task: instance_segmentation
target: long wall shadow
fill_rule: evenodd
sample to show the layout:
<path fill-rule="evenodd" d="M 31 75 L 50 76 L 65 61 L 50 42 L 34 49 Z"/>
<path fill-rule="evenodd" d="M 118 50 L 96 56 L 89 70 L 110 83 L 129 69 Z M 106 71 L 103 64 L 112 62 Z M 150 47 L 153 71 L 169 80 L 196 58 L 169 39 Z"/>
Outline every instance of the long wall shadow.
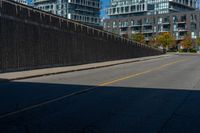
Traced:
<path fill-rule="evenodd" d="M 114 133 L 118 132 L 122 133 L 135 132 L 139 133 L 174 132 L 196 132 L 194 133 L 200 132 L 199 122 L 200 124 L 200 91 L 196 90 L 165 89 L 159 88 L 147 88 L 125 87 L 113 87 L 106 86 L 97 88 L 52 101 L 49 101 L 82 90 L 97 87 L 95 86 L 78 85 L 68 84 L 57 84 L 39 83 L 17 82 L 5 82 L 0 84 L 0 133 L 7 133 L 52 133 L 56 132 L 63 133 L 109 133 Z M 1 117 L 11 112 L 14 113 L 5 117 Z M 33 107 L 26 110 L 20 110 L 31 106 Z M 51 102 L 45 104 L 46 100 Z"/>

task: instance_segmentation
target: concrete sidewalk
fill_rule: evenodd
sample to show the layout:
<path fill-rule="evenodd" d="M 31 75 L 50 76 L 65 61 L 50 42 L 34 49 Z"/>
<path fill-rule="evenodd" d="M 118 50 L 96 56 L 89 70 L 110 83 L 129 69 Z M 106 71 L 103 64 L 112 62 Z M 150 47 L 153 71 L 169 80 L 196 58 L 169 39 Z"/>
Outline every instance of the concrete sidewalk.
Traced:
<path fill-rule="evenodd" d="M 113 61 L 101 62 L 88 64 L 73 66 L 58 67 L 52 68 L 48 68 L 32 70 L 24 71 L 15 72 L 1 73 L 0 76 L 0 82 L 3 82 L 13 80 L 18 80 L 22 79 L 31 78 L 42 76 L 50 75 L 55 74 L 67 73 L 70 72 L 79 71 L 92 69 L 105 67 L 117 65 L 128 63 L 143 61 L 148 60 L 162 58 L 168 57 L 173 55 L 160 55 L 158 56 L 153 56 L 130 59 L 120 60 Z"/>

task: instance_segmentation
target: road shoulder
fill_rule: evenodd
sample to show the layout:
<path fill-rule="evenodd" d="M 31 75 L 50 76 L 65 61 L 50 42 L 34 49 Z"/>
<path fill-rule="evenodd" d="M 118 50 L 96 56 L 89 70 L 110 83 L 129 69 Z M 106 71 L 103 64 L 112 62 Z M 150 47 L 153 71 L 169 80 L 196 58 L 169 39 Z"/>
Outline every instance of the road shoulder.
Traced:
<path fill-rule="evenodd" d="M 119 60 L 113 61 L 101 62 L 88 64 L 72 66 L 58 67 L 50 68 L 40 69 L 24 71 L 15 72 L 1 73 L 0 74 L 0 82 L 10 81 L 13 80 L 17 80 L 31 78 L 43 76 L 45 76 L 57 74 L 73 72 L 78 71 L 88 70 L 93 69 L 106 67 L 113 66 L 117 65 L 130 63 L 142 61 L 151 60 L 161 58 L 165 58 L 173 55 L 169 54 L 171 55 L 165 55 L 153 56 L 145 57 L 130 59 Z"/>

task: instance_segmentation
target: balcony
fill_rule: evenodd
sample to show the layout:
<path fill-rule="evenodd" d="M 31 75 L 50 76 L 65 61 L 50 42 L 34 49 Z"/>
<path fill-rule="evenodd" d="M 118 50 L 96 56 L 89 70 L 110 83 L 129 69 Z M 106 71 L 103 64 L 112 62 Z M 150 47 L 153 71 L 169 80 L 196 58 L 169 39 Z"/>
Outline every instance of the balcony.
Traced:
<path fill-rule="evenodd" d="M 120 30 L 123 31 L 127 31 L 128 29 L 128 27 L 121 27 Z"/>
<path fill-rule="evenodd" d="M 34 0 L 33 3 L 36 4 L 44 2 L 53 2 L 50 0 Z"/>
<path fill-rule="evenodd" d="M 141 25 L 143 26 L 152 26 L 152 23 L 145 23 L 143 24 Z"/>
<path fill-rule="evenodd" d="M 180 32 L 184 32 L 189 31 L 185 28 L 176 28 L 178 29 L 174 29 L 174 31 Z"/>
<path fill-rule="evenodd" d="M 189 31 L 187 29 L 183 28 L 179 28 L 178 31 L 180 32 L 184 32 Z"/>
<path fill-rule="evenodd" d="M 132 34 L 141 33 L 141 30 L 132 30 L 131 34 L 132 32 Z"/>
<path fill-rule="evenodd" d="M 146 42 L 147 41 L 151 40 L 152 37 L 146 37 L 144 38 Z"/>
<path fill-rule="evenodd" d="M 176 21 L 173 23 L 181 24 L 185 24 L 186 22 L 186 20 L 182 21 Z"/>
<path fill-rule="evenodd" d="M 135 24 L 130 27 L 141 27 L 143 25 L 141 24 Z"/>
<path fill-rule="evenodd" d="M 143 33 L 149 34 L 147 33 L 151 33 L 155 32 L 151 29 L 146 29 L 148 30 L 143 30 Z"/>
<path fill-rule="evenodd" d="M 183 40 L 184 38 L 184 36 L 180 36 L 176 37 L 176 40 Z"/>
<path fill-rule="evenodd" d="M 171 23 L 169 22 L 163 22 L 162 25 L 169 25 Z"/>
<path fill-rule="evenodd" d="M 123 35 L 128 34 L 128 31 L 120 31 L 120 35 Z"/>
<path fill-rule="evenodd" d="M 79 6 L 84 6 L 92 8 L 100 9 L 101 7 L 99 2 L 95 1 L 86 0 L 84 1 L 71 0 L 67 1 L 72 4 L 81 5 Z"/>
<path fill-rule="evenodd" d="M 159 30 L 157 31 L 161 33 L 166 32 L 170 32 L 170 29 L 161 29 L 163 30 Z"/>

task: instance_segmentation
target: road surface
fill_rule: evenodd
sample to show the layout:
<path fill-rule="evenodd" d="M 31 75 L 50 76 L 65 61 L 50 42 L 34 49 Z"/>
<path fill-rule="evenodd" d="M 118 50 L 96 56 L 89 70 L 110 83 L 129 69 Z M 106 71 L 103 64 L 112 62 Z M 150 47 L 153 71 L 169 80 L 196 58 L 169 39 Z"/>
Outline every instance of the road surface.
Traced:
<path fill-rule="evenodd" d="M 173 55 L 173 56 L 157 59 L 126 64 L 103 68 L 48 76 L 2 83 L 0 83 L 0 133 L 89 133 L 200 133 L 200 55 Z"/>

